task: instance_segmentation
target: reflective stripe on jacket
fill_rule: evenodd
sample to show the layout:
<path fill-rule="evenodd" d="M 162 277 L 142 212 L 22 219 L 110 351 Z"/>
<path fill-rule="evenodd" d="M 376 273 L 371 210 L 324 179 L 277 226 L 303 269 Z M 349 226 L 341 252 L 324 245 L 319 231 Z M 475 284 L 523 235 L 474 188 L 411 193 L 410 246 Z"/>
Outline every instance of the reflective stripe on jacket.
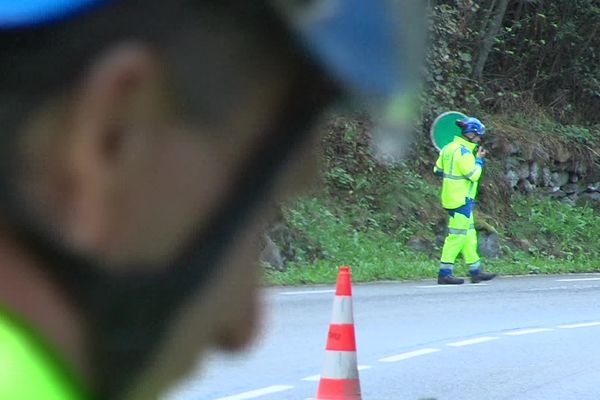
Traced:
<path fill-rule="evenodd" d="M 468 141 L 462 137 L 458 136 L 442 149 L 434 167 L 434 173 L 443 177 L 443 181 L 441 195 L 441 200 L 442 206 L 446 209 L 456 209 L 466 204 L 469 199 L 474 199 L 477 191 L 477 184 L 482 173 L 483 159 L 476 159 L 473 152 L 478 145 Z"/>

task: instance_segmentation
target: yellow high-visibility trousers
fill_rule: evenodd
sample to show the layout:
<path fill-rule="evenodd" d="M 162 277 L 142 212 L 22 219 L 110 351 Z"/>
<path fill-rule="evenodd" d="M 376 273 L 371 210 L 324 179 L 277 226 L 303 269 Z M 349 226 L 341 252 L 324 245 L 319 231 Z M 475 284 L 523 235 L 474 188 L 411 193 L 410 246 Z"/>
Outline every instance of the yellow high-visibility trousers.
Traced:
<path fill-rule="evenodd" d="M 480 261 L 480 257 L 478 251 L 477 233 L 475 227 L 474 214 L 472 210 L 469 217 L 457 212 L 449 217 L 448 230 L 448 234 L 443 245 L 440 268 L 451 268 L 458 256 L 462 253 L 465 261 L 472 269 L 479 267 Z"/>

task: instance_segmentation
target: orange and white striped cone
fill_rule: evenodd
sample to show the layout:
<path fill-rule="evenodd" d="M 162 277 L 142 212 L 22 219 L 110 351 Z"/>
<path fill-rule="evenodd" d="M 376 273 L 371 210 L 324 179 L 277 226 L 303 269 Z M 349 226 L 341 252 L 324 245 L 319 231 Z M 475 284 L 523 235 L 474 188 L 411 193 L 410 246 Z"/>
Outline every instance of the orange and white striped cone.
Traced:
<path fill-rule="evenodd" d="M 357 363 L 355 333 L 353 317 L 351 278 L 350 267 L 341 266 L 338 276 L 332 316 L 328 334 L 325 360 L 316 398 L 320 400 L 361 400 L 361 394 Z"/>

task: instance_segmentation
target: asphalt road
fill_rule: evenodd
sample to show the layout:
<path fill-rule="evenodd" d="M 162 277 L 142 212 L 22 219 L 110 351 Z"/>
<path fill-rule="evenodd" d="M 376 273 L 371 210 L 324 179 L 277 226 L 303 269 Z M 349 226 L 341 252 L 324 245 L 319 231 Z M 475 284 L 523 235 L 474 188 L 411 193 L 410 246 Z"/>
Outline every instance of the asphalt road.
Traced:
<path fill-rule="evenodd" d="M 432 281 L 397 283 L 353 284 L 353 299 L 358 359 L 363 398 L 369 400 L 426 399 L 497 400 L 600 399 L 600 274 L 498 278 L 488 284 L 453 286 L 438 286 Z M 252 350 L 242 355 L 213 355 L 205 365 L 168 395 L 165 400 L 307 399 L 315 396 L 324 356 L 325 341 L 333 305 L 334 286 L 312 286 L 293 288 L 277 288 L 265 290 L 265 321 L 262 333 Z"/>

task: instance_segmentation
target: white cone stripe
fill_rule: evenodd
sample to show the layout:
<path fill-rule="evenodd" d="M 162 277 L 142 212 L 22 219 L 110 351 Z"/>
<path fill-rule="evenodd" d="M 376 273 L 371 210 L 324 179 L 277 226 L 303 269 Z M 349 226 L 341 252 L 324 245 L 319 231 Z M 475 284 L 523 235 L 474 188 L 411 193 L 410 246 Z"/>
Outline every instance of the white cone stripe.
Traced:
<path fill-rule="evenodd" d="M 334 301 L 333 307 L 333 311 L 331 321 L 332 324 L 353 324 L 353 311 L 352 300 L 351 296 L 335 296 Z"/>
<path fill-rule="evenodd" d="M 319 381 L 321 376 L 322 375 L 312 375 L 301 379 L 303 381 Z M 359 365 L 358 368 L 359 371 L 364 370 L 371 369 L 372 367 L 373 366 L 365 365 Z"/>
<path fill-rule="evenodd" d="M 356 352 L 340 351 L 326 351 L 322 377 L 334 379 L 358 379 L 357 359 Z"/>

